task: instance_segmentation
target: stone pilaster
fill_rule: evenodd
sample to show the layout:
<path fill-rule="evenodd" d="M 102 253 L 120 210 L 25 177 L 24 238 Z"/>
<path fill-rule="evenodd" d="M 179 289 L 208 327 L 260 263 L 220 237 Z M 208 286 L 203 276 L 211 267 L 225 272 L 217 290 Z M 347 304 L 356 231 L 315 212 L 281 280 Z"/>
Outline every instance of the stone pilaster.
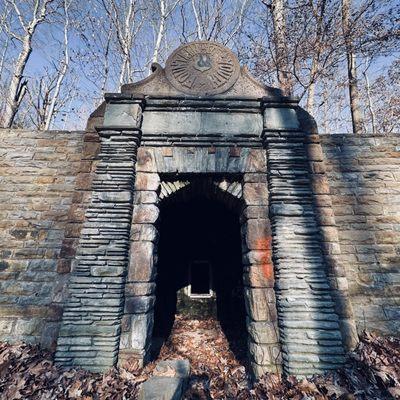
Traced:
<path fill-rule="evenodd" d="M 103 127 L 98 129 L 101 141 L 99 160 L 92 186 L 92 201 L 85 214 L 85 219 L 68 287 L 68 299 L 65 305 L 55 358 L 57 363 L 67 366 L 78 366 L 94 371 L 103 371 L 116 364 L 120 340 L 121 320 L 124 304 L 124 296 L 125 278 L 127 271 L 130 232 L 132 215 L 136 157 L 141 135 L 141 115 L 143 104 L 141 100 L 125 99 L 126 103 L 122 104 L 122 109 L 129 109 L 130 115 L 129 121 L 119 117 L 117 104 L 112 104 L 107 112 Z M 118 125 L 112 126 L 114 114 L 120 119 Z"/>
<path fill-rule="evenodd" d="M 159 217 L 158 198 L 160 179 L 158 173 L 143 171 L 145 161 L 142 155 L 147 152 L 144 148 L 140 149 L 135 188 L 135 197 L 132 221 L 129 263 L 125 289 L 125 304 L 120 345 L 119 364 L 127 368 L 142 367 L 149 359 L 154 317 L 156 265 L 157 261 L 158 232 L 156 223 Z"/>
<path fill-rule="evenodd" d="M 320 231 L 314 209 L 313 194 L 308 167 L 308 158 L 304 142 L 306 133 L 301 130 L 297 117 L 295 104 L 284 108 L 264 103 L 264 121 L 263 142 L 267 152 L 268 166 L 268 182 L 270 201 L 270 216 L 272 228 L 272 238 L 273 257 L 277 279 L 276 288 L 279 328 L 282 347 L 283 369 L 287 374 L 307 375 L 336 368 L 344 362 L 344 352 L 338 316 L 335 310 L 335 305 L 329 282 L 326 261 L 323 253 Z"/>
<path fill-rule="evenodd" d="M 244 295 L 247 314 L 248 348 L 251 368 L 254 376 L 258 378 L 266 372 L 280 372 L 281 366 L 281 354 L 279 342 L 276 302 L 274 287 L 275 281 L 272 261 L 271 238 L 271 231 L 268 208 L 268 193 L 265 161 L 263 166 L 258 168 L 258 172 L 243 174 L 243 210 L 240 218 L 242 235 Z"/>

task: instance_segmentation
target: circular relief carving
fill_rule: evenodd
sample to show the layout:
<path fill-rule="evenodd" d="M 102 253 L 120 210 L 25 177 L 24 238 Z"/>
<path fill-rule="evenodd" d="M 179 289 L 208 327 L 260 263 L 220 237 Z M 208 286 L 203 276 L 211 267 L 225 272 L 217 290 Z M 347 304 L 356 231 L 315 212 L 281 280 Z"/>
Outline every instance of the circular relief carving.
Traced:
<path fill-rule="evenodd" d="M 239 77 L 240 70 L 240 66 L 234 53 L 222 45 L 216 43 L 204 41 L 187 43 L 181 46 L 170 55 L 166 62 L 166 76 L 173 86 L 178 90 L 188 94 L 207 95 L 222 93 L 230 89 Z"/>

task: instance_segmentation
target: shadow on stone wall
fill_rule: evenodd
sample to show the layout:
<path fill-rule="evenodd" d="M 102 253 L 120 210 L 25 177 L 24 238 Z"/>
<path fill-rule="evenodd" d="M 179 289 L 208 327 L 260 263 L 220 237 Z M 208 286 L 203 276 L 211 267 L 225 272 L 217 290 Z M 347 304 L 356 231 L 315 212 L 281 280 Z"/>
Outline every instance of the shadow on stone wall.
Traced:
<path fill-rule="evenodd" d="M 341 260 L 346 268 L 350 294 L 359 332 L 365 329 L 386 335 L 399 333 L 400 327 L 399 287 L 400 279 L 400 176 L 396 171 L 399 165 L 398 140 L 382 136 L 357 137 L 341 136 L 324 137 L 323 144 L 327 159 L 329 181 L 341 249 Z"/>

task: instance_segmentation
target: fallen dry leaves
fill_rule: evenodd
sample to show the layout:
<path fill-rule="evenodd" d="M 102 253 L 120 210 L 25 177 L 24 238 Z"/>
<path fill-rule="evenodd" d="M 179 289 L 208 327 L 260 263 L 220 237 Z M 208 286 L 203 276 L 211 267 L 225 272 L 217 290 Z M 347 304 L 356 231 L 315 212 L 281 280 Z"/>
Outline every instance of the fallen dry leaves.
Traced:
<path fill-rule="evenodd" d="M 277 374 L 267 374 L 253 385 L 250 381 L 246 363 L 245 338 L 236 335 L 234 342 L 229 343 L 218 322 L 214 320 L 187 320 L 177 317 L 170 337 L 161 350 L 159 359 L 189 358 L 191 366 L 191 377 L 185 399 L 197 399 L 201 400 L 216 399 L 263 399 L 267 400 L 290 399 L 296 400 L 361 399 L 376 400 L 391 399 L 400 399 L 400 339 L 378 337 L 368 333 L 364 334 L 355 352 L 351 353 L 344 368 L 336 372 L 307 379 L 297 379 L 292 376 L 283 379 Z"/>
<path fill-rule="evenodd" d="M 214 320 L 187 320 L 177 317 L 170 337 L 161 350 L 158 360 L 188 358 L 191 364 L 191 376 L 185 399 L 236 399 L 240 400 L 255 399 L 271 400 L 276 399 L 310 400 L 341 399 L 400 399 L 400 339 L 378 337 L 368 333 L 364 334 L 356 351 L 350 354 L 345 367 L 336 372 L 307 379 L 297 379 L 293 377 L 282 379 L 276 374 L 267 374 L 253 385 L 250 380 L 247 371 L 244 338 L 230 333 L 234 340 L 229 343 L 218 322 Z M 142 370 L 130 371 L 123 369 L 113 369 L 105 374 L 93 373 L 77 369 L 63 369 L 55 366 L 51 360 L 51 354 L 41 350 L 36 346 L 21 343 L 12 345 L 0 342 L 0 400 L 29 399 L 52 400 L 77 399 L 88 400 L 101 399 L 120 400 L 137 398 L 138 385 L 150 375 L 154 367 L 154 362 Z"/>
<path fill-rule="evenodd" d="M 134 374 L 116 369 L 112 369 L 105 374 L 93 373 L 79 369 L 63 369 L 54 365 L 51 359 L 51 354 L 41 350 L 36 346 L 20 343 L 13 345 L 0 341 L 0 400 L 7 400 L 21 399 L 54 400 L 76 399 L 83 400 L 102 399 L 106 400 L 135 399 L 137 391 L 137 380 Z"/>

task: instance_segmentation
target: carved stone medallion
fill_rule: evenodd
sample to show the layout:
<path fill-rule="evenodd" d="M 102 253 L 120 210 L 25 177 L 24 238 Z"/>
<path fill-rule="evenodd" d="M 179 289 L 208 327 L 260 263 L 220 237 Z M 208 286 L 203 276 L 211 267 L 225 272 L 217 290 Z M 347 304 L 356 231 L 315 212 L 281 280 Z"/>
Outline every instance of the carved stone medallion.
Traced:
<path fill-rule="evenodd" d="M 210 95 L 222 93 L 226 91 L 232 87 L 238 78 L 240 73 L 240 65 L 234 53 L 222 45 L 214 42 L 200 41 L 186 44 L 181 46 L 170 55 L 166 62 L 166 75 L 171 84 L 178 90 L 188 94 L 199 95 Z"/>

